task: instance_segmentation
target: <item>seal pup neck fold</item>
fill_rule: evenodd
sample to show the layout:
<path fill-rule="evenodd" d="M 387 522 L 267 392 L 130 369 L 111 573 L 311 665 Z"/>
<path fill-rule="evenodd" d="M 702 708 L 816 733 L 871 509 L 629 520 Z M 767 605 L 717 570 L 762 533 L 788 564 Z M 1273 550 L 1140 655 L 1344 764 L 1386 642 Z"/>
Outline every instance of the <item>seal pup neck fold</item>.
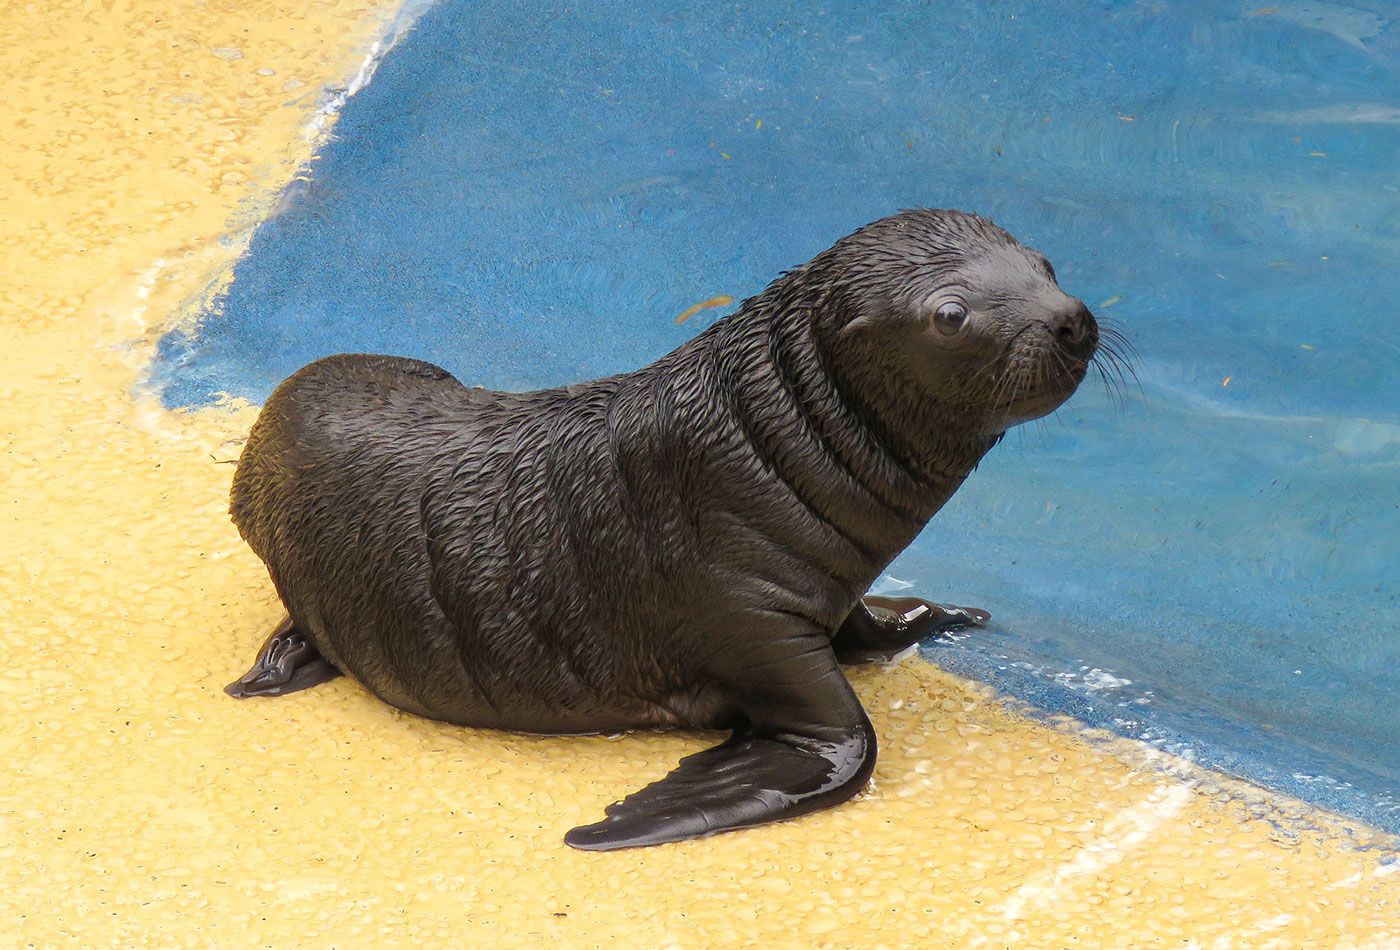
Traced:
<path fill-rule="evenodd" d="M 784 297 L 785 279 L 781 278 L 761 294 L 745 300 L 738 311 L 717 323 L 695 340 L 695 357 L 709 365 L 729 416 L 751 444 L 756 457 L 811 511 L 857 548 L 862 563 L 884 562 L 916 535 L 934 511 L 926 484 L 892 453 L 849 397 L 831 382 L 829 358 L 819 341 L 810 304 L 793 307 Z M 856 573 L 863 578 L 868 569 L 864 563 Z"/>
<path fill-rule="evenodd" d="M 771 332 L 775 359 L 811 417 L 820 419 L 845 434 L 851 455 L 845 459 L 871 492 L 893 508 L 926 522 L 975 467 L 978 461 L 1001 437 L 931 429 L 927 419 L 917 419 L 909 393 L 892 381 L 880 365 L 853 359 L 845 328 L 869 317 L 848 301 L 848 289 L 842 286 L 840 244 L 806 264 L 786 272 L 757 297 L 748 299 L 733 319 L 758 319 Z"/>

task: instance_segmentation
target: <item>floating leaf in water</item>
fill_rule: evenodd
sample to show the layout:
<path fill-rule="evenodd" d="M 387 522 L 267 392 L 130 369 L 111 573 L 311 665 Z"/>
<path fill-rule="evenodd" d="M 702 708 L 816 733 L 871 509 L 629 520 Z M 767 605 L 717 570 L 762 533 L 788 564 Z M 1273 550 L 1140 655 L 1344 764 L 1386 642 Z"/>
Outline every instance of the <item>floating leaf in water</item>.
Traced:
<path fill-rule="evenodd" d="M 693 305 L 685 310 L 675 319 L 675 323 L 679 325 L 700 310 L 718 306 L 724 306 L 733 302 L 734 298 L 729 295 L 719 295 L 703 302 Z"/>

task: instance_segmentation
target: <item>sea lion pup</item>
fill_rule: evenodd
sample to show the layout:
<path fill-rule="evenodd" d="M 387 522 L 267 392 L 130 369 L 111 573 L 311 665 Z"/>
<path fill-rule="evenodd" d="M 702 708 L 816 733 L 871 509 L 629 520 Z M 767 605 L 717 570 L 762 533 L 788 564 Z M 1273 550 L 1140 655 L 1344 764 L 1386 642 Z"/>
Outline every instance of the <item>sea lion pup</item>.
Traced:
<path fill-rule="evenodd" d="M 288 693 L 346 672 L 398 709 L 452 723 L 530 733 L 581 734 L 662 725 L 734 730 L 728 742 L 685 758 L 672 773 L 606 809 L 606 819 L 567 833 L 568 845 L 599 850 L 658 844 L 801 815 L 845 801 L 865 785 L 875 764 L 876 736 L 838 661 L 903 648 L 938 628 L 984 621 L 986 613 L 910 600 L 863 603 L 860 596 L 948 499 L 1008 427 L 1052 412 L 1075 390 L 1096 350 L 1099 330 L 1086 306 L 1061 291 L 1046 260 L 982 217 L 953 211 L 914 210 L 878 220 L 843 239 L 668 355 L 633 373 L 518 395 L 468 387 L 430 363 L 386 356 L 340 354 L 311 363 L 278 386 L 253 427 L 232 484 L 232 520 L 268 569 L 289 615 L 263 647 L 252 670 L 228 689 L 235 697 Z"/>

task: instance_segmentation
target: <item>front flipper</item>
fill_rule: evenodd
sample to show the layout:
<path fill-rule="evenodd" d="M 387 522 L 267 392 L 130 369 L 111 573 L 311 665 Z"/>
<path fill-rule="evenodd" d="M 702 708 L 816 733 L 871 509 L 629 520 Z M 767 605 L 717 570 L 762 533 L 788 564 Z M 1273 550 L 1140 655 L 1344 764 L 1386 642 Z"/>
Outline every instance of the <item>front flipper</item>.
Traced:
<path fill-rule="evenodd" d="M 868 779 L 867 759 L 872 765 L 874 746 L 858 733 L 843 743 L 770 739 L 738 734 L 721 745 L 686 757 L 668 776 L 605 808 L 605 820 L 569 831 L 564 842 L 581 850 L 611 850 L 680 841 L 806 814 L 846 800 Z"/>
<path fill-rule="evenodd" d="M 931 635 L 968 626 L 983 626 L 991 615 L 982 609 L 939 605 L 913 597 L 895 598 L 868 596 L 858 602 L 832 639 L 832 647 L 840 661 L 847 664 L 887 658 Z"/>
<path fill-rule="evenodd" d="M 237 699 L 260 695 L 271 696 L 282 695 L 314 686 L 342 675 L 340 670 L 323 658 L 317 649 L 296 627 L 289 615 L 277 626 L 261 648 L 251 669 L 238 680 L 225 687 L 225 692 Z"/>
<path fill-rule="evenodd" d="M 566 844 L 584 850 L 611 850 L 680 841 L 803 815 L 843 802 L 864 787 L 874 767 L 876 748 L 874 730 L 835 660 L 825 634 L 813 631 L 794 636 L 766 630 L 759 644 L 736 644 L 717 687 L 733 698 L 732 711 L 749 722 L 722 745 L 685 757 L 669 775 L 605 809 L 605 820 L 573 829 L 565 837 Z"/>

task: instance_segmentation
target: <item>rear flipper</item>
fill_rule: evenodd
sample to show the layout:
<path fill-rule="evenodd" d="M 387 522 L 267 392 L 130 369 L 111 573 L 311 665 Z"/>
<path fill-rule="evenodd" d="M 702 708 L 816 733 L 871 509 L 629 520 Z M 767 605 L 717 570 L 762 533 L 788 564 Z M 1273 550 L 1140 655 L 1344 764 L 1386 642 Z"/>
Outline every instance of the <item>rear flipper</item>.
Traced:
<path fill-rule="evenodd" d="M 748 722 L 722 745 L 685 757 L 671 774 L 606 808 L 603 821 L 571 830 L 565 837 L 566 844 L 584 850 L 610 850 L 674 842 L 807 814 L 846 801 L 864 786 L 874 767 L 876 748 L 874 730 L 837 664 L 824 631 L 800 627 L 792 616 L 762 615 L 762 632 L 742 648 L 743 640 L 735 637 L 729 657 L 717 658 L 711 670 L 731 704 L 730 712 Z"/>
<path fill-rule="evenodd" d="M 916 598 L 894 598 L 867 596 L 857 603 L 832 639 L 832 647 L 841 662 L 849 664 L 888 658 L 926 637 L 968 626 L 983 626 L 990 618 L 989 613 L 981 609 L 939 605 Z"/>
<path fill-rule="evenodd" d="M 251 669 L 238 680 L 225 687 L 225 692 L 237 698 L 282 695 L 314 686 L 342 675 L 340 670 L 323 658 L 317 649 L 296 627 L 289 615 L 277 626 L 261 648 Z"/>

